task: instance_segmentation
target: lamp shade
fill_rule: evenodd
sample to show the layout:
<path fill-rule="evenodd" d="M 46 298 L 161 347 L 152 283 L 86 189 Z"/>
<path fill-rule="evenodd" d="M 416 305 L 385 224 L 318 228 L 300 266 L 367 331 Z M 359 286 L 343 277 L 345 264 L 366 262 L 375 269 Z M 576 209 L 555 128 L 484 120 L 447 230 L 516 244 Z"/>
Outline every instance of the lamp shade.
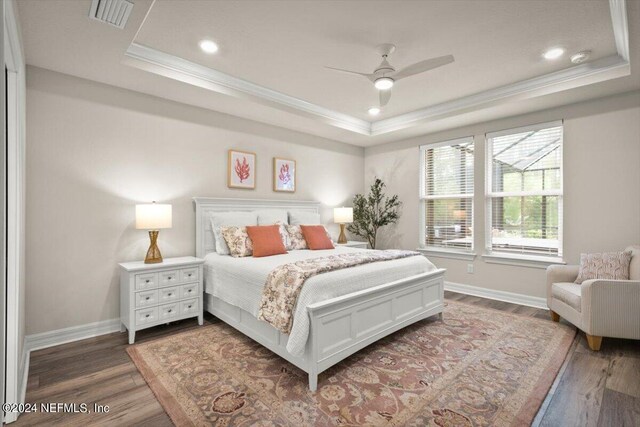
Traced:
<path fill-rule="evenodd" d="M 136 228 L 138 229 L 157 230 L 172 227 L 172 206 L 169 204 L 160 204 L 153 203 L 149 204 L 142 204 L 136 205 Z"/>
<path fill-rule="evenodd" d="M 349 223 L 353 223 L 353 208 L 347 207 L 343 207 L 339 208 L 334 208 L 334 223 L 342 224 Z"/>

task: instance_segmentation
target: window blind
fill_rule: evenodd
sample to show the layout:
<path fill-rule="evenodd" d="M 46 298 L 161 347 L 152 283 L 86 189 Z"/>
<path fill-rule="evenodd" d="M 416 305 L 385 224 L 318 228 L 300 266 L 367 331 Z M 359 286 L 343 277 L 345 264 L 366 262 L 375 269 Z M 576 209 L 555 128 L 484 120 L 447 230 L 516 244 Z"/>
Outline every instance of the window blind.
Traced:
<path fill-rule="evenodd" d="M 456 250 L 471 250 L 473 246 L 473 231 L 474 161 L 474 139 L 470 137 L 421 147 L 421 213 L 424 223 L 421 238 L 421 246 L 428 248 L 446 248 Z"/>
<path fill-rule="evenodd" d="M 553 256 L 557 257 L 562 256 L 562 160 L 563 128 L 561 122 L 546 124 L 516 129 L 487 135 L 487 179 L 488 211 L 489 225 L 487 231 L 487 247 L 492 252 L 501 252 Z"/>

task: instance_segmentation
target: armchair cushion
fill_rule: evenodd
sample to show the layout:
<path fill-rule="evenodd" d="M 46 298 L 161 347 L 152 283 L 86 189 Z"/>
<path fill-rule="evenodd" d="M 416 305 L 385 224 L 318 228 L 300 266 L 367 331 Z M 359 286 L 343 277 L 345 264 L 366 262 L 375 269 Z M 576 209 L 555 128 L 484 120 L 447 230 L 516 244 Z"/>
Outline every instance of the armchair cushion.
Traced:
<path fill-rule="evenodd" d="M 617 252 L 586 254 L 581 254 L 580 261 L 580 268 L 578 276 L 574 282 L 580 284 L 586 280 L 594 279 L 617 280 L 629 280 L 629 268 L 631 260 L 631 252 Z"/>
<path fill-rule="evenodd" d="M 573 308 L 580 313 L 581 309 L 581 285 L 575 283 L 565 282 L 558 283 L 553 283 L 551 291 L 552 297 L 557 299 L 563 302 Z"/>
<path fill-rule="evenodd" d="M 553 283 L 568 282 L 573 282 L 578 275 L 579 270 L 579 266 L 575 265 L 551 265 L 547 268 L 546 277 L 546 288 L 547 304 L 550 309 L 552 305 L 552 287 Z"/>

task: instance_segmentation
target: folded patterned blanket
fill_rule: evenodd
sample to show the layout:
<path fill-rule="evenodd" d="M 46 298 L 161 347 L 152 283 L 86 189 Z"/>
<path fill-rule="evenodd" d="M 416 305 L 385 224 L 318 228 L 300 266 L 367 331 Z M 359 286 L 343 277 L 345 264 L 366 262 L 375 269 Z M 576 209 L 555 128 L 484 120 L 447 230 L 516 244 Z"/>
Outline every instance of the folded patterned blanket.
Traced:
<path fill-rule="evenodd" d="M 258 315 L 258 319 L 268 323 L 285 334 L 290 334 L 293 323 L 293 317 L 298 297 L 306 280 L 315 275 L 356 266 L 369 263 L 385 261 L 422 255 L 414 251 L 388 250 L 382 251 L 372 250 L 368 251 L 340 254 L 303 260 L 278 266 L 268 276 L 263 292 Z"/>

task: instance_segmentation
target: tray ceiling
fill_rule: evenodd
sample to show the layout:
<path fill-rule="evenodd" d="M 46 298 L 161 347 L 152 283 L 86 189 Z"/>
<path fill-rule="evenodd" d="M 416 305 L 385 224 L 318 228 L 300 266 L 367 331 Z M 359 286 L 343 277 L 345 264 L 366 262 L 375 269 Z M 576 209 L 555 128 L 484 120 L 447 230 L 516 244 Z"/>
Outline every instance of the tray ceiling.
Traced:
<path fill-rule="evenodd" d="M 639 47 L 628 43 L 638 31 L 633 22 L 629 38 L 627 16 L 640 15 L 638 2 L 608 1 L 473 1 L 385 2 L 371 1 L 315 2 L 275 1 L 206 2 L 194 1 L 137 1 L 125 31 L 103 28 L 87 19 L 89 1 L 54 1 L 22 0 L 18 2 L 24 32 L 27 63 L 124 87 L 187 103 L 349 143 L 366 146 L 487 119 L 504 112 L 508 103 L 514 103 L 514 113 L 561 104 L 564 91 L 569 102 L 639 88 L 638 74 L 631 75 L 630 60 Z M 377 102 L 377 90 L 365 79 L 324 69 L 324 65 L 371 72 L 380 61 L 374 46 L 389 41 L 398 47 L 389 60 L 397 69 L 429 57 L 454 54 L 454 63 L 396 83 L 390 103 L 375 120 L 366 111 Z M 551 46 L 563 46 L 568 54 L 556 61 L 545 61 L 540 55 Z M 569 55 L 585 48 L 593 51 L 589 63 L 576 66 L 569 61 Z M 217 54 L 207 55 L 198 48 L 199 40 L 212 39 L 221 47 Z M 47 42 L 58 46 L 56 55 L 46 48 Z M 530 107 L 522 106 L 522 99 L 531 99 Z M 83 53 L 89 61 L 77 61 Z"/>

